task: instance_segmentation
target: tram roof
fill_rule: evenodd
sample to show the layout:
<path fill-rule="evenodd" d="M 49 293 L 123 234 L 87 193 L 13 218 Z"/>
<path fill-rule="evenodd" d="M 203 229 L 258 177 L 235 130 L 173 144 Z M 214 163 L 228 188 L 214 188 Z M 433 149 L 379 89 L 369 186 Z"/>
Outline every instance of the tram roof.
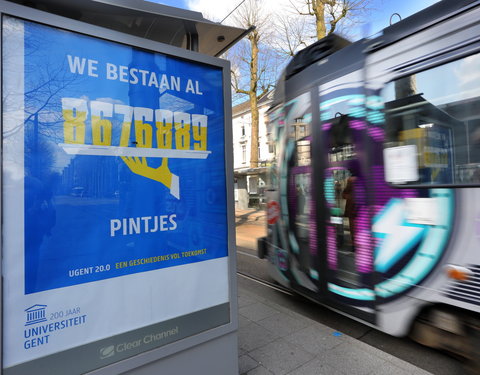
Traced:
<path fill-rule="evenodd" d="M 276 85 L 273 100 L 271 104 L 270 110 L 274 108 L 285 100 L 285 96 L 287 92 L 290 94 L 306 88 L 332 80 L 348 73 L 362 68 L 364 63 L 365 55 L 363 53 L 366 47 L 367 40 L 363 39 L 354 43 L 351 43 L 342 38 L 335 36 L 336 40 L 340 40 L 340 48 L 335 47 L 330 53 L 325 53 L 319 58 L 312 59 L 309 63 L 307 58 L 301 56 L 301 60 L 304 64 L 300 70 L 298 62 L 296 67 L 296 71 L 292 74 L 293 70 L 286 68 L 282 73 Z M 284 86 L 288 84 L 288 90 Z"/>
<path fill-rule="evenodd" d="M 480 4 L 479 0 L 442 0 L 384 29 L 382 35 L 373 40 L 369 51 L 377 50 L 418 32 L 433 25 L 451 17 L 458 13 Z"/>
<path fill-rule="evenodd" d="M 271 107 L 273 109 L 285 100 L 285 82 L 291 81 L 295 87 L 309 87 L 314 81 L 316 85 L 324 81 L 328 81 L 355 69 L 361 69 L 366 53 L 380 49 L 453 16 L 458 13 L 480 4 L 480 0 L 441 0 L 441 1 L 394 24 L 384 29 L 381 35 L 371 40 L 363 39 L 349 45 L 349 42 L 337 36 L 328 36 L 299 52 L 292 60 L 283 72 L 277 83 Z M 325 60 L 325 64 L 318 64 L 320 60 Z"/>
<path fill-rule="evenodd" d="M 294 56 L 285 69 L 285 78 L 287 79 L 316 62 L 326 57 L 331 55 L 345 47 L 351 44 L 351 42 L 335 34 L 331 34 L 321 39 L 300 51 Z"/>
<path fill-rule="evenodd" d="M 16 3 L 28 6 L 51 13 L 106 28 L 182 48 L 191 49 L 210 56 L 219 56 L 230 48 L 252 30 L 223 25 L 204 19 L 202 13 L 173 7 L 142 0 L 88 0 L 76 1 L 54 0 L 10 0 Z M 192 37 L 198 37 L 198 48 L 191 48 L 197 41 L 192 41 Z"/>

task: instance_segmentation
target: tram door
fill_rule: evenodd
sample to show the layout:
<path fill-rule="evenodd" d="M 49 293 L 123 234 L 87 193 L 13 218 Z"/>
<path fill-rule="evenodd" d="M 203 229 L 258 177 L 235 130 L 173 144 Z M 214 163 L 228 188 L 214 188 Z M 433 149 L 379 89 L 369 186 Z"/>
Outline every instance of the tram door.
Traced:
<path fill-rule="evenodd" d="M 311 177 L 310 154 L 310 138 L 305 138 L 296 142 L 296 151 L 294 161 L 295 165 L 291 168 L 290 185 L 290 189 L 292 196 L 292 200 L 296 206 L 289 211 L 293 214 L 292 221 L 294 234 L 296 239 L 298 249 L 298 267 L 300 271 L 306 274 L 310 274 L 312 269 L 310 250 L 310 229 L 312 204 L 311 197 Z"/>
<path fill-rule="evenodd" d="M 292 151 L 288 168 L 288 199 L 289 205 L 288 209 L 289 217 L 289 260 L 290 278 L 293 283 L 292 287 L 307 293 L 313 293 L 312 296 L 316 296 L 318 289 L 316 282 L 317 271 L 315 266 L 316 252 L 315 241 L 311 241 L 316 235 L 315 219 L 312 195 L 311 139 L 309 132 L 309 124 L 304 122 L 302 118 L 297 118 L 292 126 L 291 137 Z"/>
<path fill-rule="evenodd" d="M 317 243 L 316 234 L 315 203 L 312 199 L 312 165 L 311 148 L 312 144 L 311 127 L 312 116 L 311 99 L 311 92 L 305 92 L 286 103 L 284 108 L 286 128 L 284 158 L 279 167 L 280 183 L 280 202 L 282 210 L 282 230 L 278 232 L 279 244 L 282 249 L 274 249 L 272 258 L 284 251 L 283 262 L 278 258 L 279 268 L 282 272 L 290 287 L 313 298 L 318 296 Z"/>
<path fill-rule="evenodd" d="M 366 164 L 365 139 L 366 126 L 365 122 L 350 116 L 351 108 L 344 104 L 344 112 L 337 112 L 333 117 L 322 122 L 322 144 L 324 152 L 323 185 L 325 211 L 324 220 L 326 239 L 325 243 L 326 257 L 326 290 L 329 301 L 337 307 L 373 323 L 375 297 L 372 277 L 373 271 L 373 242 L 371 236 L 371 225 L 367 185 L 368 181 Z"/>

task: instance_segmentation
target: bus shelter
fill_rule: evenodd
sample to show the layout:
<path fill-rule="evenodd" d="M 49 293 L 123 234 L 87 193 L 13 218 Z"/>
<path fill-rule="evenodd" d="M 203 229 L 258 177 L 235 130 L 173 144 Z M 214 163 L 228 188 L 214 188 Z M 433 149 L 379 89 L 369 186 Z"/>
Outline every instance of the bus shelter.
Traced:
<path fill-rule="evenodd" d="M 2 37 L 2 290 L 2 374 L 85 374 L 205 373 L 238 374 L 236 305 L 230 79 L 230 63 L 217 57 L 238 41 L 249 31 L 206 21 L 201 14 L 142 1 L 35 1 L 0 2 Z"/>

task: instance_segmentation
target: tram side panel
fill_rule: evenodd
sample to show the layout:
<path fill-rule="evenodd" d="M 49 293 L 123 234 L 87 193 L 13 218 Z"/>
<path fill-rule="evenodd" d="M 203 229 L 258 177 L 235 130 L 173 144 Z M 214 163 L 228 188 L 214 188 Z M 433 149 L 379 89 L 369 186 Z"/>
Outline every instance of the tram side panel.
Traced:
<path fill-rule="evenodd" d="M 366 121 L 355 126 L 364 126 L 369 155 L 365 172 L 373 198 L 369 202 L 369 220 L 373 247 L 373 268 L 375 272 L 373 296 L 376 302 L 377 327 L 390 334 L 400 336 L 408 333 L 415 318 L 433 306 L 438 311 L 455 311 L 451 319 L 432 318 L 437 328 L 463 333 L 460 328 L 467 318 L 477 322 L 480 309 L 480 263 L 478 255 L 480 236 L 480 204 L 478 199 L 480 179 L 479 131 L 480 127 L 480 83 L 478 77 L 480 43 L 471 39 L 480 34 L 480 11 L 477 7 L 434 25 L 422 31 L 368 54 L 365 70 L 367 84 L 362 99 L 366 108 Z M 316 276 L 297 255 L 295 243 L 298 197 L 288 195 L 297 187 L 292 178 L 292 168 L 302 167 L 291 163 L 297 140 L 288 141 L 294 127 L 288 127 L 288 103 L 283 103 L 270 113 L 270 132 L 278 154 L 272 166 L 270 194 L 268 198 L 268 236 L 266 246 L 270 270 L 276 280 L 287 287 L 292 281 L 303 286 L 307 285 L 299 275 L 301 270 L 307 280 L 314 281 Z M 330 215 L 331 224 L 346 224 L 344 218 L 337 219 Z M 446 270 L 453 270 L 450 275 L 465 275 L 463 280 L 450 278 Z M 356 288 L 342 285 L 343 294 Z M 334 177 L 330 198 L 335 199 Z M 329 202 L 328 191 L 325 187 L 325 202 Z M 316 244 L 310 239 L 310 247 Z"/>
<path fill-rule="evenodd" d="M 480 14 L 478 7 L 375 52 L 367 57 L 367 79 L 372 100 L 384 106 L 385 118 L 376 125 L 374 121 L 370 123 L 371 130 L 384 128 L 383 150 L 377 148 L 376 154 L 381 155 L 383 171 L 378 171 L 378 179 L 383 175 L 384 185 L 402 192 L 413 189 L 418 195 L 391 202 L 388 208 L 374 217 L 373 233 L 377 240 L 375 267 L 379 276 L 376 292 L 378 297 L 383 299 L 378 308 L 379 326 L 385 332 L 396 335 L 406 334 L 417 316 L 428 311 L 450 311 L 447 319 L 432 318 L 432 325 L 460 336 L 467 315 L 478 321 L 480 306 L 478 283 L 480 279 L 480 260 L 478 256 L 480 208 L 478 204 L 480 165 L 478 128 L 480 124 L 480 82 L 477 78 L 480 65 L 480 46 L 478 42 L 462 47 L 462 43 L 480 32 L 477 21 Z M 449 272 L 462 280 L 450 278 L 448 271 L 453 269 L 459 272 Z M 397 268 L 396 275 L 390 274 Z"/>

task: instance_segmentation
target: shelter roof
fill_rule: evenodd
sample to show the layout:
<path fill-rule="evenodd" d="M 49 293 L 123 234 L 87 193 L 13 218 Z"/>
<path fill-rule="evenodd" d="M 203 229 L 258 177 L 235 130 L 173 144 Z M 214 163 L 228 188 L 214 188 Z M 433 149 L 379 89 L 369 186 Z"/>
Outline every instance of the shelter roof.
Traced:
<path fill-rule="evenodd" d="M 199 52 L 211 56 L 219 56 L 250 32 L 253 28 L 245 29 L 227 26 L 204 19 L 202 13 L 173 7 L 142 0 L 88 0 L 76 1 L 54 0 L 11 0 L 14 2 L 80 21 L 126 33 L 136 36 Z"/>

